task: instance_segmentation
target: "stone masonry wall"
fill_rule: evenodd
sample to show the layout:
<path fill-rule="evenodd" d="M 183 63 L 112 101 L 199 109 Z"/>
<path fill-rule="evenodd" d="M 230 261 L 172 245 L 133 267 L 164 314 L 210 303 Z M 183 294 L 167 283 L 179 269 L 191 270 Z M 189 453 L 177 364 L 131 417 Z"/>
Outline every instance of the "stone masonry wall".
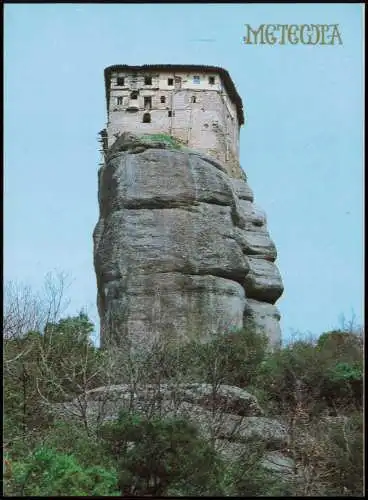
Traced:
<path fill-rule="evenodd" d="M 164 88 L 146 88 L 137 86 L 139 93 L 138 99 L 130 99 L 132 88 L 118 89 L 112 86 L 109 110 L 109 120 L 107 130 L 109 147 L 113 144 L 119 134 L 126 132 L 146 133 L 150 134 L 165 133 L 173 136 L 192 149 L 216 159 L 224 165 L 231 176 L 240 179 L 244 177 L 238 161 L 239 155 L 239 126 L 235 104 L 231 102 L 222 86 L 218 86 L 214 89 L 203 88 L 184 88 L 187 84 L 183 77 L 182 87 L 171 90 Z M 152 97 L 152 109 L 144 109 L 144 97 Z M 151 123 L 143 123 L 143 116 L 146 112 L 150 113 Z M 117 104 L 117 97 L 122 97 L 122 104 Z M 165 97 L 165 102 L 161 102 L 161 97 Z M 132 111 L 127 110 L 130 106 Z"/>

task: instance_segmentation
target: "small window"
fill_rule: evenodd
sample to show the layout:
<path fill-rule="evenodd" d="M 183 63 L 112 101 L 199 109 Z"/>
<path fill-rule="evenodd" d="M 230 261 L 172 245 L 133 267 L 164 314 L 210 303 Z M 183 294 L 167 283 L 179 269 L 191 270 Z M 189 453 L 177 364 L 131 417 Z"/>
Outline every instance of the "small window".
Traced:
<path fill-rule="evenodd" d="M 133 91 L 134 92 L 131 92 L 130 97 L 133 101 L 134 100 L 138 99 L 138 91 Z"/>
<path fill-rule="evenodd" d="M 170 109 L 168 112 L 168 117 L 172 117 L 172 112 Z"/>
<path fill-rule="evenodd" d="M 172 78 L 168 78 L 168 79 L 167 81 L 169 86 L 175 85 L 174 84 L 174 79 Z"/>
<path fill-rule="evenodd" d="M 144 97 L 144 109 L 149 109 L 149 111 L 152 107 L 152 98 L 150 97 Z"/>
<path fill-rule="evenodd" d="M 152 85 L 152 77 L 148 76 L 147 75 L 144 79 L 144 84 L 147 85 Z"/>
<path fill-rule="evenodd" d="M 197 76 L 193 76 L 193 83 L 195 84 L 199 84 L 200 82 L 200 76 L 196 75 Z"/>
<path fill-rule="evenodd" d="M 165 96 L 161 96 L 160 98 L 160 102 L 163 103 L 167 102 L 166 101 L 166 100 Z"/>
<path fill-rule="evenodd" d="M 209 76 L 208 81 L 210 85 L 216 84 L 215 83 L 215 77 L 211 76 Z"/>
<path fill-rule="evenodd" d="M 151 117 L 150 113 L 144 113 L 143 118 L 143 123 L 151 123 Z"/>
<path fill-rule="evenodd" d="M 117 99 L 117 105 L 122 105 L 123 103 L 123 98 L 122 96 L 118 96 Z"/>
<path fill-rule="evenodd" d="M 196 96 L 192 96 L 191 98 L 191 102 L 194 103 L 196 103 Z"/>
<path fill-rule="evenodd" d="M 117 77 L 117 85 L 120 86 L 124 86 L 125 82 L 125 81 L 124 77 Z"/>

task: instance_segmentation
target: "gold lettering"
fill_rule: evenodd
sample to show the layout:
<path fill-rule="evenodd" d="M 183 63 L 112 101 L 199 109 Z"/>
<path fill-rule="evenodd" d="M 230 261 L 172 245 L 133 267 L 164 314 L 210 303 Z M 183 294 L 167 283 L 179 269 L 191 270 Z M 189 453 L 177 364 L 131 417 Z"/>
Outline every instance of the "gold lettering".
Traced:
<path fill-rule="evenodd" d="M 297 44 L 298 42 L 297 34 L 298 26 L 296 25 L 289 25 L 288 28 L 288 41 L 292 44 Z"/>
<path fill-rule="evenodd" d="M 277 39 L 273 34 L 277 29 L 278 28 L 274 25 L 267 25 L 266 32 L 265 30 L 266 39 L 266 43 L 273 45 L 276 43 Z"/>
<path fill-rule="evenodd" d="M 266 44 L 273 45 L 277 43 L 284 45 L 288 43 L 295 45 L 300 42 L 304 45 L 334 45 L 336 39 L 336 43 L 342 45 L 343 43 L 338 24 L 329 25 L 325 24 L 304 24 L 300 25 L 276 24 L 261 24 L 257 29 L 253 29 L 249 24 L 245 24 L 246 34 L 243 38 L 244 44 Z M 332 29 L 332 34 L 328 31 Z"/>
<path fill-rule="evenodd" d="M 310 43 L 312 45 L 315 45 L 319 43 L 320 35 L 319 25 L 317 25 L 311 24 L 312 32 L 315 31 L 316 33 L 316 38 L 314 43 L 313 43 L 311 38 Z"/>
<path fill-rule="evenodd" d="M 285 45 L 286 41 L 286 38 L 288 25 L 282 25 L 278 24 L 277 27 L 277 29 L 281 31 L 281 38 L 278 44 Z"/>
<path fill-rule="evenodd" d="M 300 39 L 302 44 L 310 44 L 311 38 L 311 36 L 308 32 L 308 41 L 305 41 L 304 35 L 304 31 L 306 30 L 310 31 L 310 25 L 306 25 L 302 24 L 300 28 Z"/>
<path fill-rule="evenodd" d="M 334 41 L 335 37 L 337 37 L 340 45 L 342 45 L 343 44 L 340 33 L 339 32 L 338 28 L 338 24 L 334 24 L 336 25 L 331 25 L 333 26 L 333 30 L 331 42 L 331 45 L 334 45 Z"/>
<path fill-rule="evenodd" d="M 327 33 L 329 29 L 329 25 L 325 24 L 324 25 L 320 25 L 321 31 L 322 39 L 320 43 L 322 45 L 326 45 L 325 38 L 325 33 Z"/>
<path fill-rule="evenodd" d="M 263 24 L 259 26 L 258 30 L 253 30 L 249 24 L 248 24 L 246 25 L 245 25 L 247 29 L 247 36 L 243 38 L 245 44 L 250 44 L 254 43 L 256 44 L 258 43 L 257 38 L 259 34 L 261 39 L 260 43 L 265 45 L 264 36 L 264 27 L 265 25 Z M 254 42 L 251 41 L 251 35 L 254 35 Z"/>

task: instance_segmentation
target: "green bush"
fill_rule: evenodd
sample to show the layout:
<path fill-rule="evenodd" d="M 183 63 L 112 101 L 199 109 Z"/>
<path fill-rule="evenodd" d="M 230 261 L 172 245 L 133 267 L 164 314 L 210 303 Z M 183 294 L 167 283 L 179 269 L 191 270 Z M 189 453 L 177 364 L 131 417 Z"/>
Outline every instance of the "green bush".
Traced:
<path fill-rule="evenodd" d="M 266 354 L 268 346 L 268 340 L 266 336 L 257 334 L 251 329 L 244 329 L 239 331 L 215 335 L 210 342 L 204 343 L 193 341 L 179 348 L 175 347 L 165 355 L 165 359 L 160 363 L 165 377 L 170 378 L 179 374 L 181 379 L 196 382 L 203 382 L 216 385 L 220 383 L 244 387 L 250 386 L 255 379 L 259 366 Z"/>
<path fill-rule="evenodd" d="M 61 453 L 73 455 L 82 467 L 97 466 L 102 466 L 112 468 L 116 465 L 110 454 L 104 451 L 103 446 L 98 438 L 92 433 L 88 434 L 84 426 L 80 424 L 56 420 L 52 426 L 42 438 L 42 442 L 45 447 L 53 449 Z"/>
<path fill-rule="evenodd" d="M 68 455 L 46 447 L 38 447 L 25 460 L 13 463 L 13 473 L 7 489 L 9 493 L 21 496 L 90 496 L 113 495 L 118 496 L 116 471 L 112 470 L 107 470 L 101 467 L 91 467 L 84 469 L 77 461 L 73 455 Z"/>
<path fill-rule="evenodd" d="M 186 494 L 211 494 L 216 493 L 219 484 L 220 462 L 215 452 L 208 443 L 199 438 L 197 429 L 186 420 L 180 419 L 161 419 L 157 417 L 150 419 L 123 411 L 116 422 L 105 424 L 100 431 L 100 436 L 106 441 L 108 448 L 117 461 L 119 472 L 119 486 L 122 494 L 153 495 L 165 495 L 169 491 L 182 491 Z"/>
<path fill-rule="evenodd" d="M 326 332 L 319 336 L 317 343 L 317 348 L 320 352 L 324 350 L 329 352 L 330 356 L 336 359 L 353 361 L 354 360 L 360 360 L 362 353 L 362 338 L 360 335 L 349 332 L 345 332 L 340 330 L 333 330 L 335 331 Z"/>
<path fill-rule="evenodd" d="M 255 387 L 265 392 L 267 401 L 270 408 L 277 411 L 289 409 L 298 402 L 302 400 L 305 407 L 309 407 L 316 414 L 327 408 L 333 409 L 336 405 L 350 407 L 358 405 L 361 399 L 363 375 L 362 352 L 357 351 L 356 344 L 353 350 L 350 342 L 340 342 L 337 349 L 334 336 L 325 333 L 315 346 L 312 342 L 300 341 L 269 354 L 259 366 L 255 383 Z"/>
<path fill-rule="evenodd" d="M 177 140 L 173 137 L 167 134 L 161 133 L 158 133 L 154 134 L 146 134 L 142 135 L 142 140 L 146 142 L 161 142 L 166 144 L 172 149 L 180 150 L 181 146 Z"/>
<path fill-rule="evenodd" d="M 289 486 L 280 475 L 275 472 L 265 468 L 263 465 L 264 455 L 266 451 L 266 444 L 258 439 L 253 440 L 251 439 L 247 441 L 246 448 L 239 458 L 227 464 L 222 477 L 222 485 L 226 496 L 239 496 L 243 497 L 268 496 L 283 496 L 291 494 L 290 484 Z"/>

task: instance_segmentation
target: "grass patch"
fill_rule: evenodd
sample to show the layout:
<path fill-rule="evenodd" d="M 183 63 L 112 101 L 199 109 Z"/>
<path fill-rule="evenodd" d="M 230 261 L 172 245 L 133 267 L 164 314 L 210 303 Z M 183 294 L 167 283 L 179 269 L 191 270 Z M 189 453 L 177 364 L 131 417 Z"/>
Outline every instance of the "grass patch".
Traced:
<path fill-rule="evenodd" d="M 172 149 L 180 150 L 182 146 L 181 145 L 175 138 L 167 134 L 164 134 L 158 133 L 156 134 L 146 134 L 142 136 L 143 141 L 146 142 L 158 142 L 163 143 L 168 146 Z"/>

